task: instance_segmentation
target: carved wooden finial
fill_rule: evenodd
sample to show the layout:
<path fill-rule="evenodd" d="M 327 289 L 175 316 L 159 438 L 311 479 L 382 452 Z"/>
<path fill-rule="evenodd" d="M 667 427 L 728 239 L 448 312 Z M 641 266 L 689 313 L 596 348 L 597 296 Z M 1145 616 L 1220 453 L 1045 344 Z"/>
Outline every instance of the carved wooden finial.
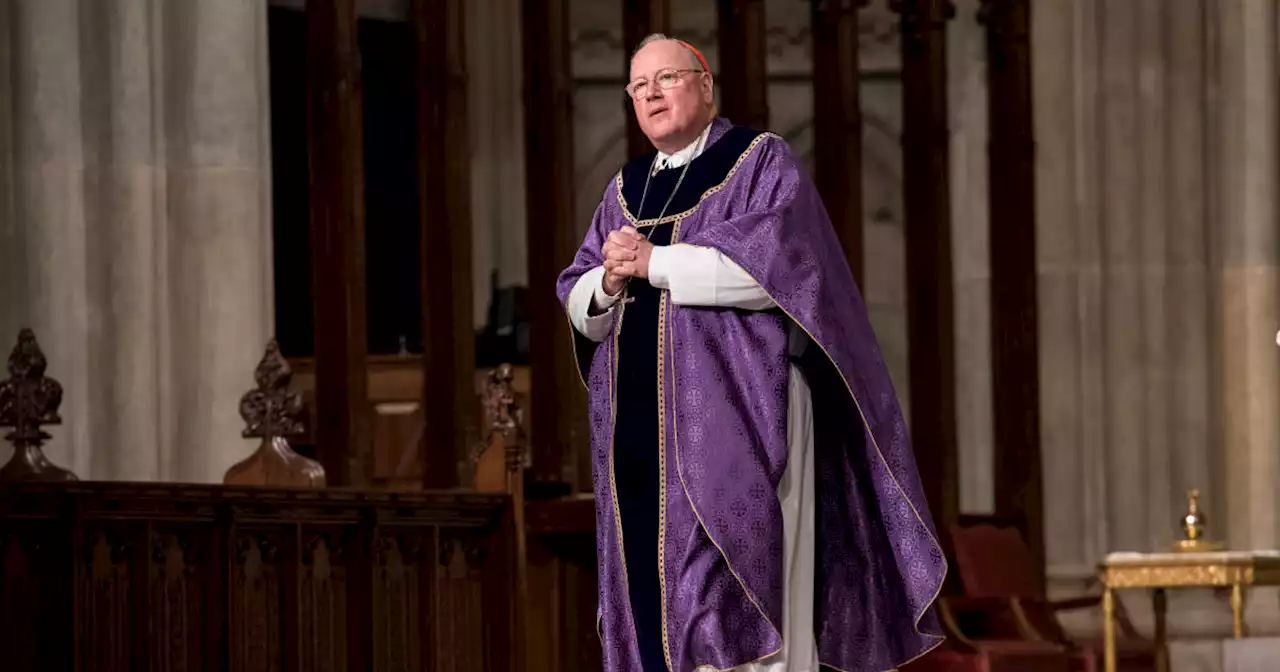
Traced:
<path fill-rule="evenodd" d="M 476 467 L 475 482 L 476 489 L 483 492 L 509 491 L 520 479 L 518 472 L 529 468 L 531 460 L 523 427 L 523 412 L 517 401 L 514 385 L 514 368 L 509 364 L 501 364 L 488 373 L 482 394 L 484 421 L 488 428 L 486 439 L 474 446 L 470 456 Z"/>
<path fill-rule="evenodd" d="M 292 371 L 280 352 L 277 341 L 272 338 L 254 374 L 257 387 L 244 395 L 240 403 L 240 413 L 247 425 L 242 434 L 245 438 L 260 438 L 261 442 L 254 454 L 229 469 L 224 477 L 224 483 L 232 485 L 295 486 L 324 487 L 326 479 L 324 469 L 318 462 L 297 454 L 287 440 L 304 432 L 302 420 L 305 408 L 301 395 L 289 389 Z"/>
<path fill-rule="evenodd" d="M 302 418 L 305 408 L 300 394 L 289 389 L 292 376 L 291 368 L 281 354 L 276 340 L 272 339 L 268 343 L 263 357 L 257 366 L 254 375 L 258 387 L 243 395 L 240 404 L 240 413 L 247 425 L 243 433 L 244 438 L 262 438 L 268 440 L 298 436 L 304 432 Z"/>
<path fill-rule="evenodd" d="M 528 468 L 531 457 L 526 449 L 523 432 L 523 412 L 517 402 L 514 387 L 514 369 L 509 363 L 503 363 L 489 372 L 484 391 L 484 399 L 485 415 L 490 427 L 490 442 L 499 435 L 504 439 L 506 468 L 510 471 Z"/>
<path fill-rule="evenodd" d="M 42 430 L 42 426 L 62 424 L 58 411 L 62 397 L 62 387 L 57 381 L 45 376 L 47 361 L 38 344 L 32 329 L 25 328 L 20 331 L 17 342 L 8 359 L 9 378 L 0 383 L 0 427 L 14 428 L 4 437 L 14 445 L 14 455 L 0 471 L 0 481 L 71 481 L 78 480 L 74 474 L 53 464 L 44 456 L 41 447 L 51 436 Z"/>
<path fill-rule="evenodd" d="M 484 407 L 491 429 L 506 434 L 513 432 L 521 425 L 521 410 L 516 402 L 513 384 L 514 372 L 511 365 L 504 363 L 489 372 L 484 394 Z"/>

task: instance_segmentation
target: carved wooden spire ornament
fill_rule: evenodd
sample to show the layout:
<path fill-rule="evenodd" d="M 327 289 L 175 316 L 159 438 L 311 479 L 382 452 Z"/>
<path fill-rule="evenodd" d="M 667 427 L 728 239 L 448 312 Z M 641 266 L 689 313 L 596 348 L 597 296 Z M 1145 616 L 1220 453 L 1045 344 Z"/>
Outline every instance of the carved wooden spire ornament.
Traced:
<path fill-rule="evenodd" d="M 300 394 L 289 389 L 292 371 L 280 352 L 276 340 L 272 339 L 267 345 L 265 353 L 254 374 L 257 387 L 244 395 L 240 403 L 240 413 L 247 425 L 243 433 L 243 438 L 261 438 L 261 443 L 254 455 L 228 469 L 223 482 L 230 485 L 256 485 L 322 487 L 326 484 L 325 471 L 318 462 L 297 454 L 289 444 L 289 438 L 303 433 L 302 416 L 306 409 Z"/>
<path fill-rule="evenodd" d="M 523 472 L 531 467 L 532 457 L 527 444 L 523 421 L 523 412 L 517 401 L 513 383 L 514 371 L 510 364 L 502 364 L 488 373 L 482 396 L 483 409 L 488 431 L 485 439 L 473 447 L 471 457 L 475 467 L 475 487 L 482 491 L 507 492 L 523 479 Z"/>
<path fill-rule="evenodd" d="M 73 473 L 50 462 L 43 453 L 41 447 L 51 436 L 42 430 L 42 426 L 62 424 L 58 411 L 62 397 L 62 387 L 57 381 L 45 376 L 47 361 L 38 344 L 32 330 L 25 328 L 20 331 L 17 342 L 8 359 L 9 378 L 0 383 L 0 427 L 14 429 L 4 437 L 14 445 L 14 455 L 0 471 L 0 482 L 33 481 L 74 481 L 79 480 Z"/>
<path fill-rule="evenodd" d="M 507 442 L 508 448 L 505 462 L 509 471 L 516 471 L 530 467 L 531 456 L 526 449 L 523 428 L 523 413 L 517 402 L 514 387 L 514 371 L 512 365 L 504 363 L 489 372 L 485 387 L 483 401 L 486 419 L 489 423 L 491 435 L 501 435 Z"/>

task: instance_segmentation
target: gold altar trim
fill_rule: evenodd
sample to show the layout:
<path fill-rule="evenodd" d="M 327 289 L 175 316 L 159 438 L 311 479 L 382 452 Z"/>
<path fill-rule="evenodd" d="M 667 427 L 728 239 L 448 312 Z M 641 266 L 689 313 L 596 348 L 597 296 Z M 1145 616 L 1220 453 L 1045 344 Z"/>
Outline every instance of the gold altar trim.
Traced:
<path fill-rule="evenodd" d="M 1280 585 L 1280 554 L 1233 552 L 1220 553 L 1166 553 L 1135 555 L 1113 554 L 1104 561 L 1100 570 L 1103 584 L 1115 589 L 1140 588 L 1223 587 L 1237 585 Z"/>

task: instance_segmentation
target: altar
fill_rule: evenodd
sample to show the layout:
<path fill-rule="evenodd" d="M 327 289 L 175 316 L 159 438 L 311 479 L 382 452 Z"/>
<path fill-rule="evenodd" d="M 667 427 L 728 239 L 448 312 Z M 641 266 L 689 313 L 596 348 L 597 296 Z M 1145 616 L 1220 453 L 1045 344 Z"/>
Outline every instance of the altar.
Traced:
<path fill-rule="evenodd" d="M 1109 554 L 1100 565 L 1099 575 L 1103 588 L 1103 606 L 1106 672 L 1116 672 L 1116 591 L 1127 589 L 1152 589 L 1157 651 L 1157 669 L 1163 672 L 1169 671 L 1166 623 L 1167 611 L 1167 590 L 1191 588 L 1229 588 L 1231 592 L 1231 606 L 1233 618 L 1233 635 L 1237 640 L 1248 635 L 1244 612 L 1248 588 L 1255 586 L 1280 586 L 1280 551 L 1230 551 L 1133 553 L 1121 552 Z"/>

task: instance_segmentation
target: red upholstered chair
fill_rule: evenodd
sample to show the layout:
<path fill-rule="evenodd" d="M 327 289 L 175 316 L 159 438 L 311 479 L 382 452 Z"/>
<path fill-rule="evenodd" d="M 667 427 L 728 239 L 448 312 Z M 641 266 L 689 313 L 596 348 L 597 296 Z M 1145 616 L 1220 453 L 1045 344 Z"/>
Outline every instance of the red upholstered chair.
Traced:
<path fill-rule="evenodd" d="M 948 644 L 938 647 L 919 659 L 903 667 L 903 672 L 1070 672 L 1068 658 L 1060 652 L 1047 652 L 1034 648 L 1034 642 L 995 642 L 970 651 Z"/>
<path fill-rule="evenodd" d="M 1101 639 L 1073 640 L 1062 629 L 1057 614 L 1068 610 L 1099 607 L 1101 597 L 1095 595 L 1055 602 L 1048 600 L 1046 590 L 1030 550 L 1017 526 L 969 517 L 969 523 L 953 526 L 950 531 L 950 542 L 955 566 L 966 599 L 985 601 L 997 600 L 1008 604 L 1018 633 L 1024 641 L 1056 643 L 1067 647 L 1071 654 L 1073 672 L 1095 672 L 1102 669 L 1103 643 Z M 1139 636 L 1121 606 L 1117 604 L 1117 617 L 1121 635 L 1117 640 L 1118 668 L 1125 671 L 1155 671 L 1156 648 L 1153 642 Z"/>
<path fill-rule="evenodd" d="M 974 600 L 963 597 L 941 598 L 938 603 L 939 613 L 948 638 L 942 645 L 919 659 L 903 667 L 903 672 L 1070 672 L 1070 659 L 1066 647 L 1052 642 L 1032 641 L 1019 638 L 1008 603 L 1004 600 Z"/>

